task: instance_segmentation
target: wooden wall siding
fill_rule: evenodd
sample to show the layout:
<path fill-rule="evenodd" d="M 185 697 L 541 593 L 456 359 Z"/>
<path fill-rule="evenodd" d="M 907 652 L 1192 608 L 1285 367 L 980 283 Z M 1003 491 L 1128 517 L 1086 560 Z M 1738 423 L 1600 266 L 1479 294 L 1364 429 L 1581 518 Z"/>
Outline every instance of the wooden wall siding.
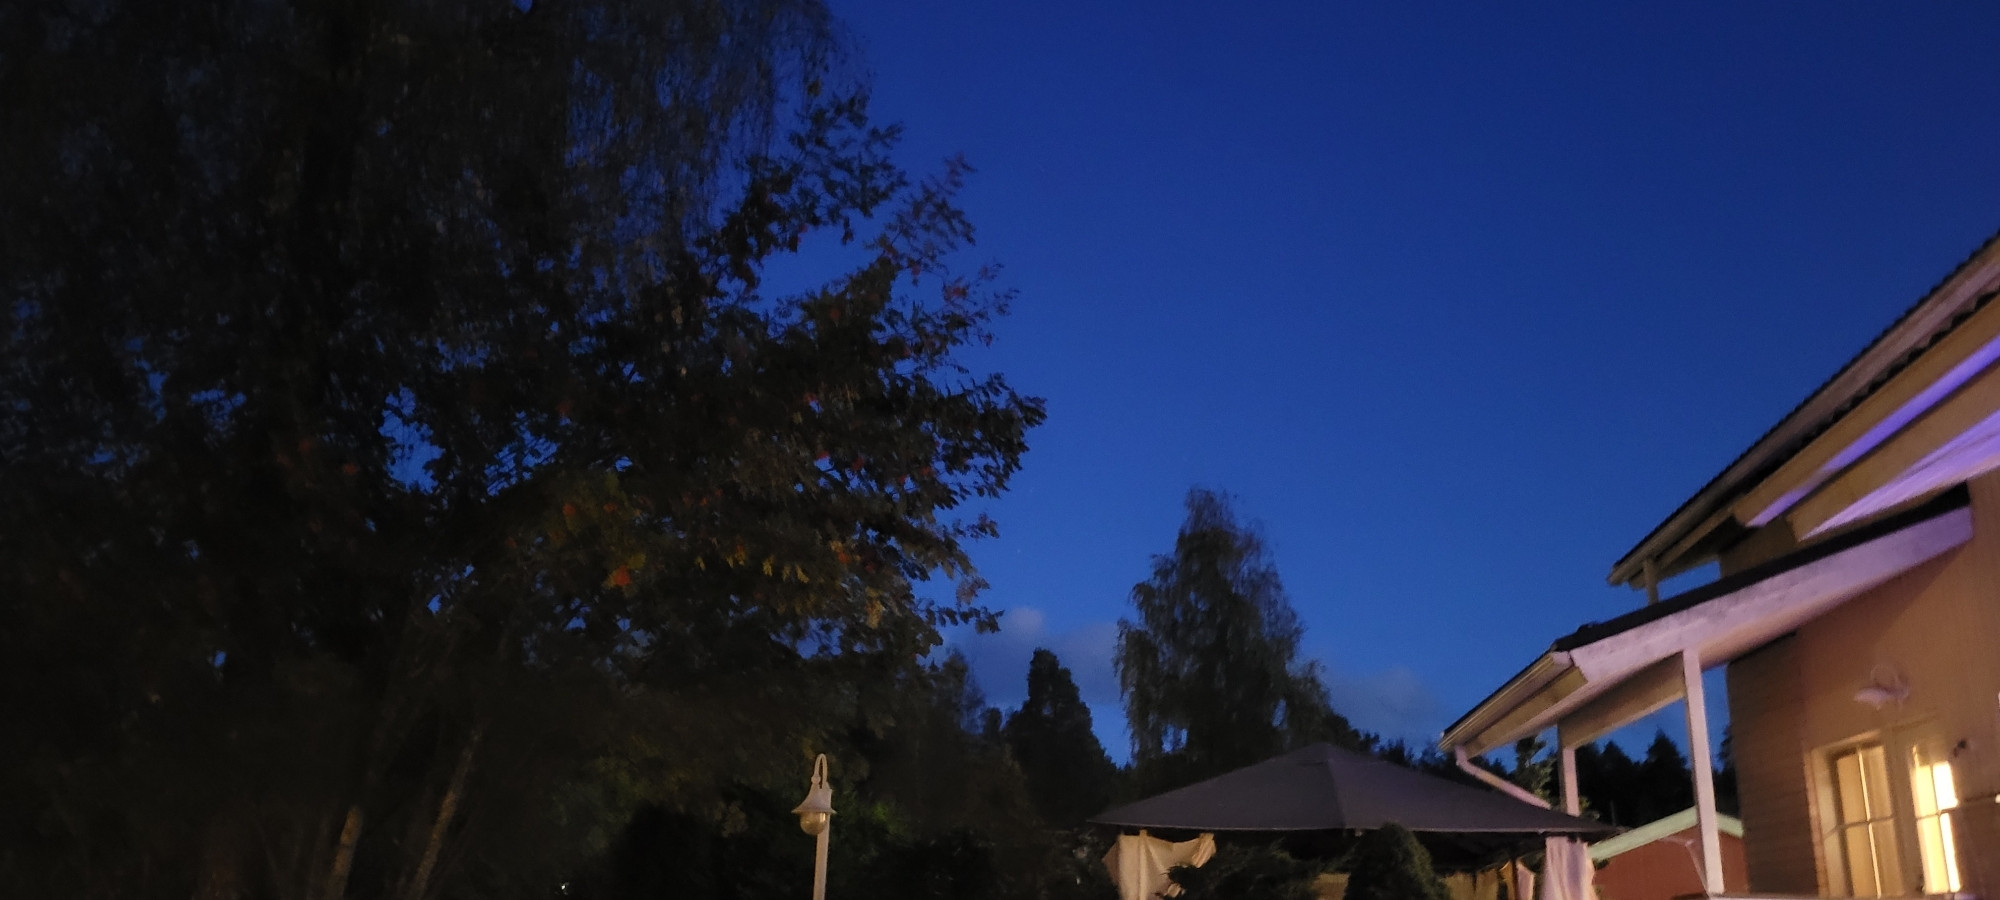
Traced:
<path fill-rule="evenodd" d="M 1802 732 L 1803 721 L 1796 638 L 1786 637 L 1728 664 L 1727 690 L 1732 728 L 1732 750 L 1737 770 L 1749 887 L 1752 892 L 1809 895 L 1821 894 Z"/>
<path fill-rule="evenodd" d="M 1959 849 L 1964 891 L 1975 896 L 1994 897 L 1993 887 L 2000 884 L 2000 807 L 1987 796 L 1962 797 L 1959 817 L 1955 824 L 1954 836 Z"/>
<path fill-rule="evenodd" d="M 1900 757 L 1908 741 L 1926 738 L 1957 749 L 1951 761 L 1962 808 L 1957 832 L 1963 890 L 1984 897 L 2000 896 L 2000 693 L 2000 472 L 1971 481 L 1974 535 L 1965 546 L 1906 573 L 1802 626 L 1794 635 L 1730 664 L 1728 681 L 1752 891 L 1810 893 L 1820 890 L 1817 831 L 1811 812 L 1818 786 L 1811 752 L 1863 737 L 1881 738 Z M 1907 699 L 1873 708 L 1856 700 L 1856 692 L 1876 680 L 1894 678 L 1908 687 Z M 1915 835 L 1902 834 L 1906 872 L 1916 873 Z M 1908 803 L 1908 784 L 1898 784 L 1901 803 Z"/>
<path fill-rule="evenodd" d="M 2000 635 L 2000 608 L 1993 600 L 2000 583 L 2000 480 L 1985 476 L 1971 483 L 1975 536 L 1958 551 L 1911 571 L 1808 625 L 1799 635 L 1807 647 L 1801 671 L 1808 688 L 1806 735 L 1808 746 L 1823 746 L 1868 731 L 1884 732 L 1899 741 L 1926 736 L 1949 746 L 1966 746 L 1952 757 L 1953 773 L 1970 831 L 1987 831 L 1994 794 L 2000 791 L 1995 755 L 2000 754 L 2000 665 L 1993 648 Z M 2000 843 L 1973 840 L 1960 843 L 1960 867 L 1965 889 L 1989 897 L 2000 884 Z M 1907 700 L 1874 709 L 1855 701 L 1854 692 L 1867 684 L 1877 665 L 1899 677 L 1910 691 Z M 1914 850 L 1914 835 L 1904 841 Z"/>

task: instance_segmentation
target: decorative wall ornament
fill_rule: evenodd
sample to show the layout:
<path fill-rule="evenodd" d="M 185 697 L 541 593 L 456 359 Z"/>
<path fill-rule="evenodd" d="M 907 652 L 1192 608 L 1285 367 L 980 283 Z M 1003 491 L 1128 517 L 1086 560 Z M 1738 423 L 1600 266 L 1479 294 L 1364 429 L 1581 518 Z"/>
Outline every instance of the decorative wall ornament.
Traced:
<path fill-rule="evenodd" d="M 1879 663 L 1870 671 L 1870 683 L 1856 692 L 1853 699 L 1878 711 L 1893 701 L 1899 708 L 1909 695 L 1909 687 L 1898 670 L 1890 664 Z"/>

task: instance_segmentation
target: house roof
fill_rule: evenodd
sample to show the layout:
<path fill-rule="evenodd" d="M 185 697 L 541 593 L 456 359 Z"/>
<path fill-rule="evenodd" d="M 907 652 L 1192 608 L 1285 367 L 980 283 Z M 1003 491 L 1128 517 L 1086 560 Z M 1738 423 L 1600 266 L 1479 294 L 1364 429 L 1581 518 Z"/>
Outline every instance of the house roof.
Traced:
<path fill-rule="evenodd" d="M 1961 485 L 1941 493 L 1924 503 L 1822 542 L 1811 544 L 1789 554 L 1605 621 L 1589 623 L 1554 641 L 1550 649 L 1557 651 L 1572 650 L 1673 615 L 1814 562 L 1871 542 L 1942 514 L 1969 505 L 1969 491 Z"/>
<path fill-rule="evenodd" d="M 1473 787 L 1323 743 L 1317 744 L 1185 787 L 1107 811 L 1091 819 L 1093 823 L 1138 828 L 1280 832 L 1371 830 L 1393 821 L 1414 832 L 1470 834 L 1594 835 L 1616 832 L 1616 827 L 1538 807 L 1496 792 Z"/>
<path fill-rule="evenodd" d="M 1968 493 L 1962 485 L 1942 493 L 1923 504 L 1803 548 L 1758 567 L 1605 622 L 1589 624 L 1554 642 L 1551 648 L 1446 729 L 1440 744 L 1477 754 L 1553 727 L 1559 727 L 1562 747 L 1581 745 L 1682 697 L 1682 671 L 1677 658 L 1687 653 L 1704 668 L 1727 662 L 1789 632 L 1851 598 L 1964 543 L 1972 535 Z"/>
<path fill-rule="evenodd" d="M 1593 844 L 1589 847 L 1589 855 L 1593 862 L 1604 862 L 1629 851 L 1690 829 L 1697 825 L 1697 808 L 1689 808 Z M 1716 818 L 1719 833 L 1741 839 L 1743 836 L 1743 825 L 1736 817 L 1718 814 Z"/>
<path fill-rule="evenodd" d="M 1730 515 L 1731 505 L 1930 350 L 1994 298 L 1993 284 L 2000 275 L 2000 233 L 1994 234 L 1845 365 L 1614 563 L 1607 579 L 1613 584 L 1634 583 L 1643 576 L 1647 560 L 1657 561 L 1661 578 L 1696 566 L 1722 550 L 1747 530 Z"/>

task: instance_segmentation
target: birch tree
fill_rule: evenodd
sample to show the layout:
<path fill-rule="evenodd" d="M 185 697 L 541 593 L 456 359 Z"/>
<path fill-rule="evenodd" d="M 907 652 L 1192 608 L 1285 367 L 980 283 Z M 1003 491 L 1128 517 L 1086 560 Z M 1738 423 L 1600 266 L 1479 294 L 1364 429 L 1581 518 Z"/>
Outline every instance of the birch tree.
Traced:
<path fill-rule="evenodd" d="M 814 0 L 129 2 L 0 5 L 0 484 L 0 761 L 0 880 L 31 896 L 406 898 L 545 891 L 633 801 L 699 804 L 723 780 L 792 766 L 816 732 L 852 710 L 842 668 L 917 657 L 946 623 L 987 622 L 965 544 L 995 530 L 960 504 L 1005 490 L 1043 405 L 958 360 L 1006 308 L 986 269 L 960 264 L 972 230 L 952 203 L 963 165 L 914 181 L 890 159 L 895 130 L 872 124 L 827 10 Z M 767 287 L 766 266 L 807 242 L 846 248 L 818 283 Z"/>

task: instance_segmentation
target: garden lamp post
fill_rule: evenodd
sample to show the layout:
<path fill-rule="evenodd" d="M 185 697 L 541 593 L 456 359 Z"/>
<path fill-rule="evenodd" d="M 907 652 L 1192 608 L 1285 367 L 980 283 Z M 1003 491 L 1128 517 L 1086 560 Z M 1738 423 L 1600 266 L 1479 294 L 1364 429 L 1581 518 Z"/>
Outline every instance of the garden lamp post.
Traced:
<path fill-rule="evenodd" d="M 799 816 L 802 831 L 816 837 L 816 856 L 813 889 L 813 900 L 824 900 L 831 817 L 834 813 L 831 803 L 831 791 L 827 775 L 827 757 L 820 753 L 814 762 L 809 792 L 806 798 L 793 812 Z"/>

